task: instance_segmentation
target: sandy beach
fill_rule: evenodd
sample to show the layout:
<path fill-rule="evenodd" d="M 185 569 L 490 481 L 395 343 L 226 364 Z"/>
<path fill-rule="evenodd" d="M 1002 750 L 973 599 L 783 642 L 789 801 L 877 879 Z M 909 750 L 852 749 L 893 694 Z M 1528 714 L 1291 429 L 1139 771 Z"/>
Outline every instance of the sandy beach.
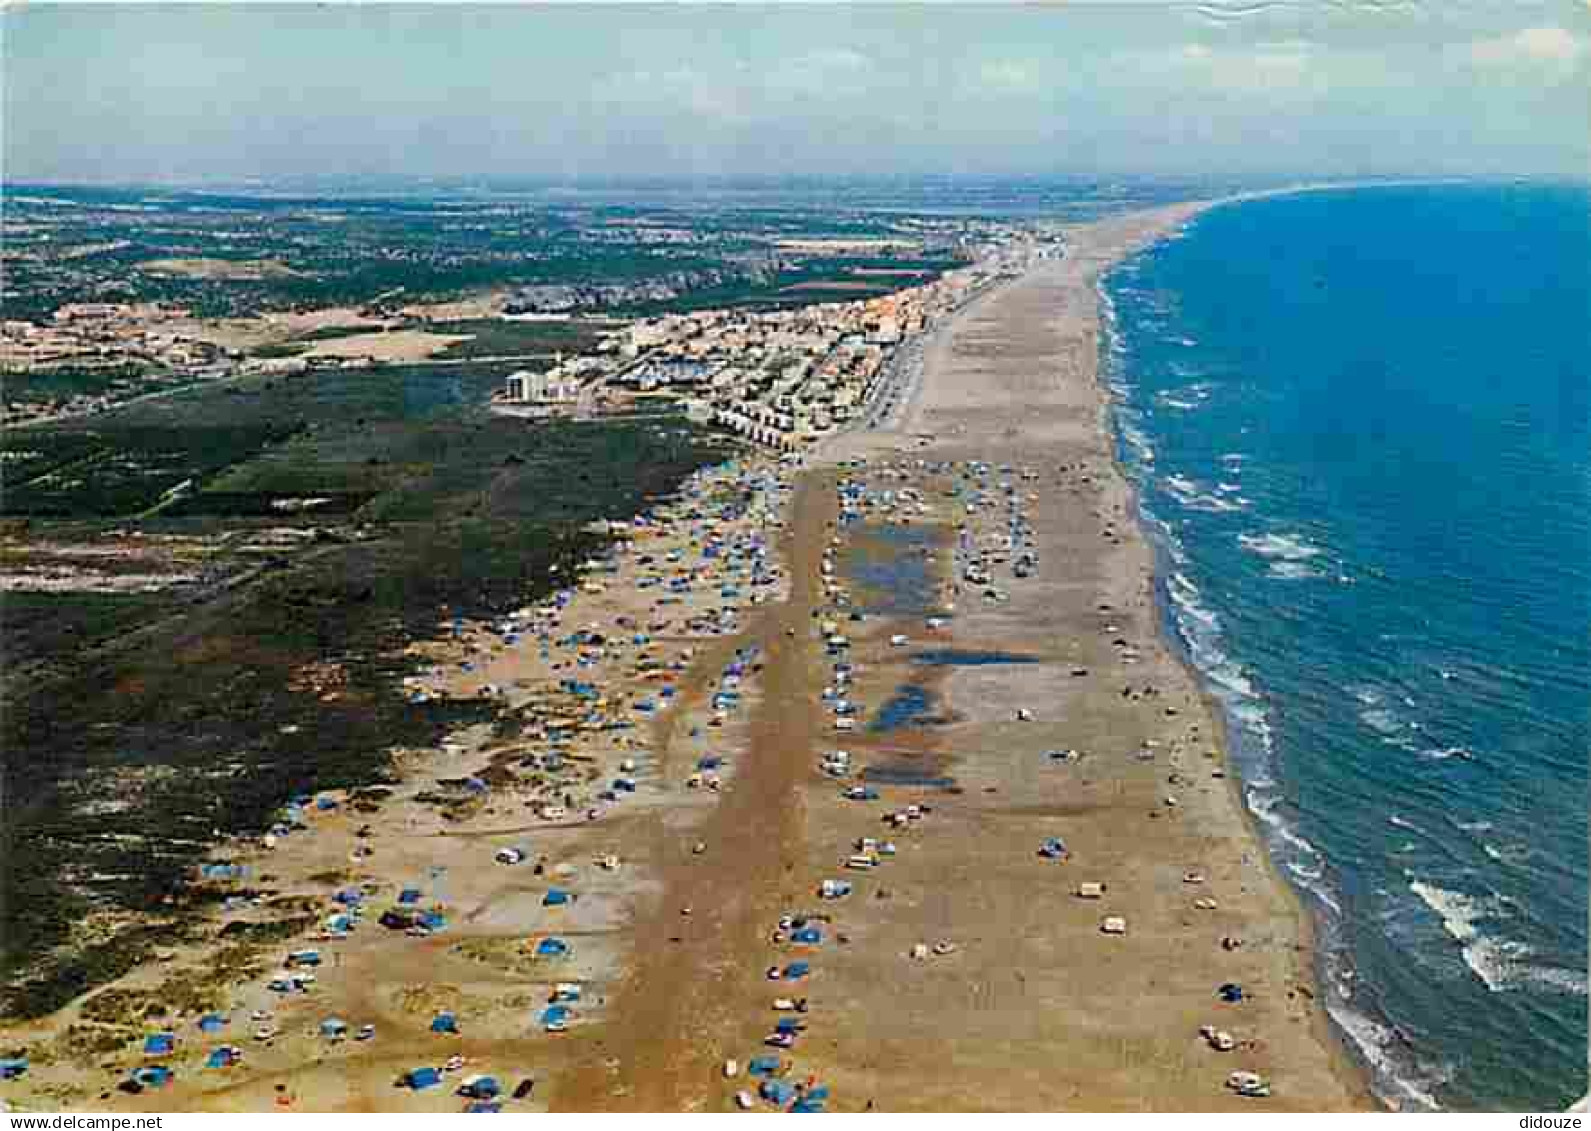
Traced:
<path fill-rule="evenodd" d="M 564 593 L 496 624 L 450 625 L 411 690 L 416 696 L 495 694 L 522 719 L 521 733 L 461 732 L 443 749 L 399 753 L 400 783 L 388 791 L 309 799 L 289 835 L 218 852 L 231 894 L 195 942 L 37 1025 L 0 1034 L 30 1057 L 21 1107 L 458 1111 L 465 1078 L 491 1074 L 506 1110 L 768 1110 L 800 1103 L 832 1110 L 1356 1110 L 1375 1106 L 1329 1029 L 1313 988 L 1307 918 L 1265 858 L 1224 762 L 1216 719 L 1161 634 L 1149 552 L 1113 458 L 1105 398 L 1096 381 L 1099 273 L 1199 211 L 1187 205 L 1118 217 L 1070 233 L 1067 255 L 979 297 L 933 337 L 904 408 L 887 428 L 841 436 L 802 464 L 754 458 L 700 475 L 682 497 L 626 530 L 626 548 Z M 116 1085 L 157 1062 L 174 1078 L 133 1095 Z M 436 1087 L 395 1083 L 420 1067 L 447 1068 Z M 1239 1096 L 1231 1074 L 1253 1073 L 1268 1096 Z M 147 1036 L 170 1032 L 173 1050 L 145 1054 Z M 205 1067 L 221 1046 L 238 1050 L 237 1064 Z M 297 933 L 273 937 L 269 924 L 298 920 Z"/>

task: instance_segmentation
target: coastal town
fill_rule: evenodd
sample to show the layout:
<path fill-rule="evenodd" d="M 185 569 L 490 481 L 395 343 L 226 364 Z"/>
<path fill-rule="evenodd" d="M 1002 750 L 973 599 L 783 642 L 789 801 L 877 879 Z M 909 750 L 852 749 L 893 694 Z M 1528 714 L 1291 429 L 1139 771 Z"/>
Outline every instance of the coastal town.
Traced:
<path fill-rule="evenodd" d="M 320 274 L 307 263 L 289 267 L 273 243 L 240 258 L 237 233 L 195 228 L 181 251 L 216 243 L 217 255 L 135 259 L 141 226 L 123 238 L 55 246 L 72 235 L 56 207 L 8 219 L 6 261 L 27 286 L 11 282 L 10 297 L 31 299 L 56 289 L 115 294 L 103 300 L 57 302 L 0 323 L 0 370 L 7 378 L 0 423 L 10 426 L 56 422 L 104 413 L 132 399 L 228 380 L 429 362 L 474 367 L 494 361 L 519 362 L 501 381 L 497 400 L 526 416 L 623 410 L 637 393 L 678 399 L 694 418 L 770 447 L 790 450 L 842 427 L 871 393 L 896 348 L 988 286 L 1057 247 L 1050 227 L 975 220 L 910 221 L 888 238 L 788 237 L 732 227 L 704 232 L 685 225 L 607 223 L 580 230 L 589 271 L 601 270 L 600 254 L 717 255 L 718 268 L 680 270 L 664 258 L 654 276 L 629 282 L 517 283 L 473 288 L 401 286 L 363 293 L 345 284 L 336 303 L 316 305 L 299 296 Z M 513 278 L 506 253 L 433 259 L 437 271 L 467 266 Z M 718 291 L 743 295 L 730 305 L 700 306 L 690 296 Z M 756 254 L 729 249 L 760 240 Z M 679 312 L 625 313 L 674 305 Z"/>
<path fill-rule="evenodd" d="M 521 371 L 509 376 L 499 399 L 502 405 L 542 412 L 593 411 L 604 404 L 627 403 L 636 393 L 679 396 L 691 418 L 718 426 L 759 445 L 779 451 L 798 451 L 862 418 L 896 370 L 902 350 L 993 285 L 1022 274 L 1044 258 L 1059 253 L 1059 242 L 1041 242 L 1030 237 L 979 249 L 973 263 L 930 282 L 871 299 L 816 304 L 778 312 L 715 310 L 640 320 L 603 339 L 596 353 L 558 360 L 554 367 L 541 373 Z"/>

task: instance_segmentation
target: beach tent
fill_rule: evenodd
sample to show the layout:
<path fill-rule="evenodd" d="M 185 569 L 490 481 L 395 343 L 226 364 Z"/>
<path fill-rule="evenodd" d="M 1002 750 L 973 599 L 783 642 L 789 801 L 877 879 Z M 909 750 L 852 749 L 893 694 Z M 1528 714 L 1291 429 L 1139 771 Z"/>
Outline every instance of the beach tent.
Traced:
<path fill-rule="evenodd" d="M 23 1075 L 28 1071 L 29 1063 L 25 1058 L 5 1058 L 0 1060 L 0 1080 L 7 1080 L 14 1079 Z"/>
<path fill-rule="evenodd" d="M 567 1029 L 571 1011 L 565 1005 L 552 1005 L 543 1011 L 540 1018 L 540 1023 L 546 1032 L 561 1032 Z"/>
<path fill-rule="evenodd" d="M 415 888 L 405 888 L 400 893 L 398 897 L 398 903 L 404 905 L 410 905 L 417 904 L 421 897 L 421 893 L 419 889 Z"/>
<path fill-rule="evenodd" d="M 441 912 L 433 910 L 422 913 L 419 917 L 419 925 L 431 931 L 441 930 L 446 927 L 446 918 Z"/>
<path fill-rule="evenodd" d="M 1244 992 L 1241 986 L 1235 983 L 1226 983 L 1218 988 L 1217 993 L 1221 1000 L 1228 1003 L 1237 1003 L 1244 1000 Z"/>
<path fill-rule="evenodd" d="M 817 945 L 822 943 L 822 933 L 817 927 L 808 926 L 795 931 L 791 937 L 793 942 L 806 945 Z"/>
<path fill-rule="evenodd" d="M 759 1094 L 767 1101 L 782 1108 L 794 1097 L 794 1087 L 790 1084 L 783 1081 L 772 1079 L 766 1079 L 759 1086 Z"/>
<path fill-rule="evenodd" d="M 567 904 L 571 901 L 572 897 L 570 893 L 562 889 L 553 888 L 548 890 L 544 896 L 543 906 L 559 906 Z"/>
<path fill-rule="evenodd" d="M 447 1033 L 456 1035 L 459 1031 L 456 1018 L 453 1013 L 445 1011 L 436 1015 L 430 1025 L 430 1030 L 435 1033 Z"/>
<path fill-rule="evenodd" d="M 536 947 L 536 955 L 546 957 L 563 957 L 568 955 L 571 949 L 568 943 L 561 939 L 550 937 L 540 940 Z"/>
<path fill-rule="evenodd" d="M 796 980 L 806 976 L 810 971 L 810 967 L 808 963 L 804 962 L 794 962 L 786 966 L 782 973 L 785 980 Z"/>
<path fill-rule="evenodd" d="M 476 1074 L 467 1077 L 461 1082 L 456 1094 L 474 1099 L 488 1100 L 498 1095 L 502 1091 L 499 1083 L 493 1076 Z"/>
<path fill-rule="evenodd" d="M 223 1015 L 216 1013 L 207 1013 L 198 1020 L 198 1027 L 202 1032 L 211 1033 L 218 1032 L 227 1025 L 228 1019 Z"/>
<path fill-rule="evenodd" d="M 342 1019 L 333 1017 L 322 1021 L 319 1027 L 320 1035 L 328 1039 L 341 1039 L 347 1035 L 348 1026 Z"/>
<path fill-rule="evenodd" d="M 206 1067 L 216 1069 L 230 1067 L 240 1062 L 242 1056 L 241 1051 L 234 1046 L 220 1046 L 211 1051 L 206 1060 Z"/>
<path fill-rule="evenodd" d="M 575 1002 L 581 1000 L 582 990 L 581 984 L 562 982 L 556 984 L 551 997 L 551 1001 L 556 1003 Z"/>
<path fill-rule="evenodd" d="M 169 1084 L 173 1077 L 172 1070 L 163 1066 L 146 1066 L 134 1070 L 131 1077 L 136 1084 L 148 1088 L 159 1088 Z"/>
<path fill-rule="evenodd" d="M 317 967 L 321 965 L 322 959 L 318 950 L 306 949 L 292 952 L 288 955 L 286 965 L 289 969 L 300 966 Z"/>
<path fill-rule="evenodd" d="M 423 1067 L 411 1070 L 401 1078 L 400 1084 L 417 1091 L 427 1089 L 439 1085 L 442 1079 L 441 1072 L 433 1067 Z"/>
<path fill-rule="evenodd" d="M 160 1032 L 148 1035 L 144 1042 L 143 1049 L 144 1055 L 164 1055 L 172 1052 L 175 1044 L 175 1035 L 170 1032 Z"/>
<path fill-rule="evenodd" d="M 771 1076 L 778 1072 L 780 1065 L 780 1059 L 775 1056 L 767 1055 L 754 1057 L 749 1061 L 747 1071 L 751 1076 Z"/>
<path fill-rule="evenodd" d="M 477 1100 L 467 1104 L 464 1109 L 464 1113 L 468 1114 L 485 1113 L 499 1113 L 503 1110 L 501 1103 L 495 1101 Z"/>
<path fill-rule="evenodd" d="M 1044 841 L 1039 851 L 1040 856 L 1049 859 L 1059 859 L 1064 857 L 1067 851 L 1063 842 L 1058 838 L 1050 838 Z"/>

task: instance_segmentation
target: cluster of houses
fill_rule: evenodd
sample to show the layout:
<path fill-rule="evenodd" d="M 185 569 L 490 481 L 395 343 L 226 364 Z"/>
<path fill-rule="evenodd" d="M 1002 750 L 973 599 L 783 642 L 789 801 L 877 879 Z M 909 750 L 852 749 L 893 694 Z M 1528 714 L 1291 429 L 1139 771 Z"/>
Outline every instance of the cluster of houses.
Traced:
<path fill-rule="evenodd" d="M 178 383 L 218 375 L 231 367 L 227 350 L 184 333 L 176 325 L 189 317 L 188 310 L 159 303 L 84 303 L 62 305 L 47 324 L 15 319 L 0 320 L 0 371 L 15 378 L 64 370 L 101 371 L 111 375 L 104 388 L 49 397 L 7 397 L 0 422 L 8 426 L 59 415 L 97 412 L 114 405 L 136 388 L 141 391 L 163 382 Z M 113 375 L 135 368 L 142 374 L 136 381 Z"/>
<path fill-rule="evenodd" d="M 597 402 L 621 392 L 675 394 L 694 419 L 724 427 L 756 443 L 778 450 L 796 450 L 855 421 L 891 374 L 891 361 L 901 344 L 919 336 L 993 282 L 1025 271 L 1035 258 L 1053 253 L 1051 245 L 1025 240 L 995 247 L 973 264 L 924 284 L 877 297 L 776 310 L 718 309 L 638 320 L 605 340 L 595 354 L 564 360 L 542 374 L 521 371 L 508 377 L 501 401 L 553 410 L 578 402 L 586 392 Z"/>

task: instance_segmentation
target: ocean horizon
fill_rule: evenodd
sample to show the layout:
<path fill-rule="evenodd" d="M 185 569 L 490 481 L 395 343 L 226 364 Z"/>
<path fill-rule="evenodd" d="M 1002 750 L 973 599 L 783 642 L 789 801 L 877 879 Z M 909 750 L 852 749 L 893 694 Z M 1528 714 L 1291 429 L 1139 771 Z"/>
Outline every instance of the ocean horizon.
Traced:
<path fill-rule="evenodd" d="M 1102 377 L 1111 388 L 1118 447 L 1161 562 L 1158 582 L 1168 629 L 1223 710 L 1246 801 L 1280 870 L 1303 896 L 1315 921 L 1321 986 L 1333 1022 L 1383 1098 L 1400 1109 L 1558 1110 L 1586 1093 L 1588 698 L 1591 682 L 1586 610 L 1591 606 L 1591 388 L 1583 346 L 1591 308 L 1591 190 L 1579 186 L 1467 185 L 1340 188 L 1241 201 L 1204 212 L 1182 231 L 1118 266 L 1103 281 Z"/>

